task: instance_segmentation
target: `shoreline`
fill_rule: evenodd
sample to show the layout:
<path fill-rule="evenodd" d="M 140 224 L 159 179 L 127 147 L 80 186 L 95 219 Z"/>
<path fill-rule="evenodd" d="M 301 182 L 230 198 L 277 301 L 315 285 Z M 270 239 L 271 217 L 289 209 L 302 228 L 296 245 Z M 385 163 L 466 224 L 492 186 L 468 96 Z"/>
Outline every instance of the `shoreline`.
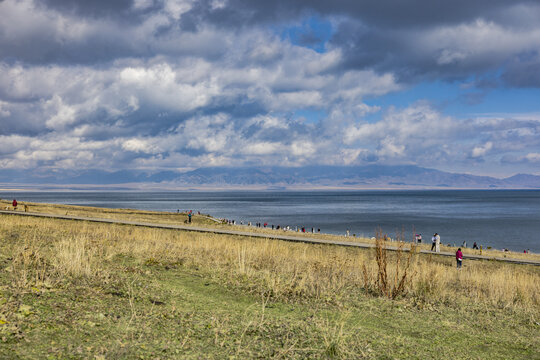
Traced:
<path fill-rule="evenodd" d="M 307 236 L 301 237 L 252 232 L 243 232 L 231 230 L 225 230 L 187 226 L 137 222 L 95 218 L 68 216 L 26 212 L 0 210 L 0 214 L 4 214 L 16 216 L 28 216 L 33 217 L 64 220 L 83 221 L 121 225 L 137 226 L 161 229 L 178 230 L 190 232 L 198 232 L 208 234 L 244 236 L 252 238 L 259 238 L 276 240 L 297 242 L 320 245 L 329 245 L 368 249 L 372 249 L 376 246 L 370 243 L 350 241 L 335 241 L 318 239 Z M 502 257 L 497 257 L 479 254 L 469 254 L 465 252 L 463 256 L 463 260 L 487 260 L 504 262 L 521 265 L 525 265 L 540 266 L 540 261 L 533 260 Z M 442 251 L 436 252 L 423 249 L 418 250 L 408 249 L 403 245 L 393 246 L 385 242 L 384 248 L 388 251 L 407 252 L 413 251 L 420 254 L 433 256 L 453 257 L 456 255 L 452 252 Z M 301 233 L 308 235 L 316 235 L 313 233 Z M 528 253 L 525 255 L 537 255 Z M 395 241 L 390 243 L 400 243 Z M 401 244 L 410 244 L 404 242 Z"/>
<path fill-rule="evenodd" d="M 462 187 L 442 186 L 374 185 L 355 186 L 325 185 L 312 185 L 306 184 L 292 185 L 244 185 L 240 184 L 230 185 L 208 185 L 176 184 L 176 185 L 156 183 L 126 183 L 101 185 L 87 184 L 36 184 L 20 185 L 16 187 L 12 184 L 0 184 L 0 192 L 22 192 L 26 191 L 31 192 L 123 192 L 143 191 L 154 192 L 185 192 L 198 191 L 203 192 L 250 191 L 278 192 L 341 191 L 540 191 L 540 187 Z"/>
<path fill-rule="evenodd" d="M 320 242 L 339 243 L 345 246 L 358 246 L 352 244 L 365 244 L 367 248 L 372 247 L 375 242 L 372 237 L 357 237 L 324 233 L 301 232 L 293 230 L 259 228 L 253 225 L 241 224 L 231 224 L 223 223 L 224 219 L 220 219 L 207 214 L 195 214 L 193 218 L 206 218 L 211 221 L 207 232 L 218 231 L 229 231 L 240 233 L 248 231 L 249 236 L 274 238 L 284 240 L 288 238 L 295 238 L 299 241 L 311 240 L 315 243 Z M 12 214 L 21 215 L 52 217 L 57 216 L 64 219 L 69 219 L 69 210 L 76 211 L 86 210 L 91 212 L 106 213 L 110 215 L 127 215 L 131 216 L 137 214 L 141 215 L 178 218 L 179 216 L 188 217 L 186 212 L 179 213 L 160 211 L 152 211 L 136 209 L 125 209 L 43 203 L 24 202 L 30 207 L 29 213 L 19 210 Z M 540 254 L 533 252 L 525 253 L 492 249 L 475 250 L 469 247 L 461 247 L 465 257 L 476 257 L 483 260 L 498 259 L 505 261 L 505 259 L 540 261 Z M 429 242 L 418 244 L 411 242 L 403 241 L 404 246 L 408 246 L 412 244 L 424 254 L 438 254 L 428 250 L 431 246 Z M 36 213 L 31 211 L 37 207 L 62 209 L 63 215 L 48 213 Z M 441 244 L 441 250 L 447 256 L 453 256 L 458 246 L 454 247 Z M 386 243 L 389 248 L 394 248 L 402 242 L 394 240 Z M 147 225 L 178 225 L 178 220 L 171 223 L 153 223 Z M 0 199 L 2 206 L 0 213 L 9 214 L 4 209 L 7 202 Z M 111 222 L 116 218 L 112 217 L 108 219 L 100 218 L 94 218 L 98 221 Z M 132 221 L 119 218 L 115 221 L 125 220 L 125 225 L 130 225 Z M 181 227 L 181 230 L 198 231 L 198 229 Z M 89 218 L 80 220 L 93 221 Z M 216 221 L 222 222 L 220 225 Z"/>
<path fill-rule="evenodd" d="M 145 209 L 126 207 L 103 207 L 92 205 L 73 205 L 61 203 L 35 202 L 23 200 L 19 202 L 21 206 L 25 203 L 33 206 L 50 207 L 58 206 L 62 207 L 85 208 L 90 208 L 99 211 L 106 211 L 110 212 L 127 211 L 132 213 L 137 212 L 142 214 L 147 213 L 151 214 L 176 215 L 177 212 L 161 210 Z M 308 236 L 311 234 L 317 236 L 329 237 L 333 239 L 353 241 L 364 239 L 372 239 L 374 234 L 368 235 L 361 233 L 356 234 L 351 231 L 349 237 L 345 236 L 346 230 L 331 232 L 322 232 L 318 234 L 316 230 L 313 234 L 308 230 L 312 226 L 306 227 L 306 233 L 294 230 L 294 225 L 288 225 L 292 228 L 284 233 L 290 234 L 297 234 L 303 236 Z M 512 246 L 499 248 L 491 245 L 486 245 L 482 243 L 477 246 L 484 245 L 483 252 L 492 252 L 498 255 L 506 256 L 506 254 L 519 254 L 519 256 L 534 255 L 538 254 L 540 257 L 540 252 L 530 251 L 526 254 L 521 250 L 511 250 Z M 247 219 L 241 219 L 244 223 L 238 224 L 239 220 L 233 225 L 241 229 L 247 229 L 266 232 L 270 234 L 276 234 L 276 232 L 284 232 L 285 225 L 280 229 L 271 229 L 272 223 L 268 222 L 268 228 L 257 228 L 254 224 L 262 221 L 247 221 Z M 468 251 L 475 251 L 472 247 L 472 243 L 467 242 L 468 247 L 453 243 L 449 243 L 442 240 L 441 247 L 446 249 L 455 251 L 458 247 Z M 431 241 L 426 236 L 423 243 L 419 244 L 414 243 L 421 248 L 431 248 Z M 11 200 L 0 199 L 0 209 L 5 209 L 5 207 L 11 205 Z M 396 229 L 394 236 L 389 236 L 391 243 L 396 243 L 401 235 Z M 216 220 L 228 220 L 227 218 L 217 217 L 210 214 L 205 214 Z M 382 229 L 384 234 L 392 235 L 393 231 L 384 231 L 388 229 Z M 407 244 L 413 243 L 413 241 L 403 241 Z M 248 227 L 247 222 L 251 222 L 252 226 Z M 303 226 L 298 225 L 298 230 Z M 231 226 L 230 224 L 225 226 Z"/>

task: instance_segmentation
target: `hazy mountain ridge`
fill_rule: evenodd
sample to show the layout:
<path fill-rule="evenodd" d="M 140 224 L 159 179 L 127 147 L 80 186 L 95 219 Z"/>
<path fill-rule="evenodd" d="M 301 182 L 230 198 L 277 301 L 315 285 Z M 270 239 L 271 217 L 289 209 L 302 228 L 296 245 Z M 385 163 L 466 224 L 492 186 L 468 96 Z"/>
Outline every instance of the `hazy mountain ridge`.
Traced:
<path fill-rule="evenodd" d="M 263 168 L 224 168 L 220 167 L 199 169 L 182 174 L 175 180 L 180 183 L 204 185 L 202 184 L 271 185 L 309 185 L 347 187 L 377 186 L 388 187 L 435 187 L 448 188 L 452 187 L 471 188 L 540 188 L 540 176 L 532 175 L 517 175 L 504 179 L 499 179 L 493 177 L 451 173 L 409 165 L 392 166 L 374 165 L 349 167 L 341 166 L 312 166 L 296 168 L 275 167 Z"/>
<path fill-rule="evenodd" d="M 239 186 L 278 187 L 282 188 L 303 186 L 310 187 L 337 187 L 350 188 L 373 187 L 424 187 L 447 188 L 540 188 L 540 175 L 519 174 L 503 179 L 486 176 L 452 173 L 410 165 L 367 165 L 365 166 L 308 166 L 291 168 L 287 167 L 208 167 L 186 172 L 165 171 L 153 173 L 125 170 L 110 172 L 101 170 L 61 171 L 34 173 L 30 176 L 24 170 L 0 170 L 0 182 L 7 184 L 36 184 L 109 185 L 146 183 L 153 184 L 160 184 L 165 187 L 186 186 L 216 187 Z"/>

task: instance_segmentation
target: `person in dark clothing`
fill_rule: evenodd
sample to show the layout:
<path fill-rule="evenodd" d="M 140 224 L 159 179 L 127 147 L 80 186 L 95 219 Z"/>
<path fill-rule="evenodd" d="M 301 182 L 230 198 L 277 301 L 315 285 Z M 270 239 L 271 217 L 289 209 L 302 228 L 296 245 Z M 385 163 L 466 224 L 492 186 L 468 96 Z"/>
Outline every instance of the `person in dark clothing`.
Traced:
<path fill-rule="evenodd" d="M 14 210 L 16 210 L 18 205 L 17 200 L 15 199 L 13 199 L 12 205 Z"/>

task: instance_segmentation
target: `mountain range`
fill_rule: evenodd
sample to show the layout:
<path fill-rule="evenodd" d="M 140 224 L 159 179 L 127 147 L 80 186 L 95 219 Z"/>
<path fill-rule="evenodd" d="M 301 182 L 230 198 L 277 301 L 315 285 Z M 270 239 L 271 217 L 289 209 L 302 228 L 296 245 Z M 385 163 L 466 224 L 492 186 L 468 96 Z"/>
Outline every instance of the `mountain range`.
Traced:
<path fill-rule="evenodd" d="M 199 188 L 262 188 L 275 189 L 326 188 L 434 188 L 517 189 L 540 189 L 540 175 L 520 174 L 505 178 L 499 178 L 448 172 L 411 165 L 366 165 L 364 166 L 315 166 L 291 167 L 206 167 L 184 172 L 174 171 L 149 172 L 130 170 L 123 170 L 112 172 L 101 170 L 63 170 L 32 172 L 21 170 L 0 170 L 0 183 L 4 186 L 29 186 L 33 185 L 50 186 L 54 188 L 82 188 L 96 186 L 103 188 L 151 188 L 176 189 L 188 187 Z"/>

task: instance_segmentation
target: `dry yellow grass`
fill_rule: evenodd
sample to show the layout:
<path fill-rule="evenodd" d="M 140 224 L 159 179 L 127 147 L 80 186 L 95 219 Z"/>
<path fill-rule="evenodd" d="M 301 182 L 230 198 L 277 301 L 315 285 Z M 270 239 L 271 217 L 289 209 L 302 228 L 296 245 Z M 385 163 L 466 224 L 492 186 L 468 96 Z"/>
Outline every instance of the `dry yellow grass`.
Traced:
<path fill-rule="evenodd" d="M 52 204 L 25 202 L 20 202 L 17 211 L 24 212 L 24 205 L 27 205 L 28 212 L 52 214 L 72 216 L 91 217 L 97 217 L 105 219 L 113 219 L 146 222 L 151 222 L 163 224 L 174 224 L 183 223 L 188 220 L 187 214 L 183 213 L 163 212 L 150 211 L 131 209 L 114 209 L 100 208 L 85 206 L 80 206 L 56 204 Z M 202 216 L 197 216 L 198 224 L 215 224 L 216 222 Z M 10 201 L 0 201 L 0 208 L 13 210 Z"/>
<path fill-rule="evenodd" d="M 337 304 L 353 300 L 359 296 L 375 294 L 378 270 L 374 250 L 353 249 L 332 246 L 303 244 L 223 235 L 211 235 L 149 228 L 1 215 L 0 232 L 7 237 L 14 237 L 14 248 L 5 250 L 16 255 L 9 268 L 14 286 L 28 292 L 32 287 L 51 286 L 68 276 L 86 281 L 109 281 L 117 257 L 128 257 L 139 263 L 154 264 L 158 266 L 185 266 L 199 269 L 218 281 L 281 301 L 290 302 L 315 300 Z M 525 309 L 534 313 L 537 319 L 540 302 L 540 268 L 487 261 L 466 261 L 462 270 L 456 270 L 454 259 L 426 256 L 413 256 L 405 286 L 405 297 L 420 307 L 438 303 L 450 306 L 479 305 Z M 394 279 L 397 253 L 388 253 L 388 272 L 390 280 Z"/>

